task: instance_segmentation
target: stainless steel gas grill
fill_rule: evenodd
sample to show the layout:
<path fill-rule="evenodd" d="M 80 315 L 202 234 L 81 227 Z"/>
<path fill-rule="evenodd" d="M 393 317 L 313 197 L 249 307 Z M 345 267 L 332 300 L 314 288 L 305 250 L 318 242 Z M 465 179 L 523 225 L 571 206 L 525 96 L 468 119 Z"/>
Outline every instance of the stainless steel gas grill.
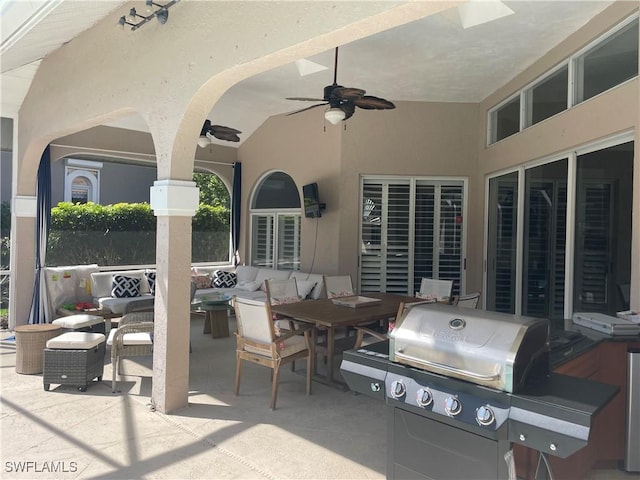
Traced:
<path fill-rule="evenodd" d="M 352 390 L 386 401 L 388 414 L 387 423 L 388 449 L 387 478 L 474 479 L 503 479 L 515 478 L 511 453 L 511 443 L 518 443 L 540 451 L 542 460 L 546 454 L 566 457 L 587 445 L 593 415 L 609 401 L 617 391 L 616 387 L 576 378 L 550 374 L 548 321 L 436 304 L 419 304 L 407 308 L 399 315 L 389 340 L 355 351 L 345 352 L 341 368 L 342 374 Z"/>

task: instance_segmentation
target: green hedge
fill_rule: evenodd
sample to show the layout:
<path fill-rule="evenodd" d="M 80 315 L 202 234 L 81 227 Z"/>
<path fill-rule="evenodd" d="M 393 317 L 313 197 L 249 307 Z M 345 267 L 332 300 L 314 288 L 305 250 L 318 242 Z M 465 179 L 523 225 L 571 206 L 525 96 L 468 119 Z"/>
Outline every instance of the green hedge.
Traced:
<path fill-rule="evenodd" d="M 102 266 L 121 265 L 155 264 L 156 219 L 148 203 L 129 204 L 123 203 L 113 205 L 81 204 L 72 204 L 64 201 L 52 209 L 51 226 L 46 260 L 47 265 L 66 265 L 96 263 Z M 229 244 L 229 223 L 230 213 L 228 208 L 201 204 L 192 221 L 192 262 L 223 261 L 228 260 Z"/>

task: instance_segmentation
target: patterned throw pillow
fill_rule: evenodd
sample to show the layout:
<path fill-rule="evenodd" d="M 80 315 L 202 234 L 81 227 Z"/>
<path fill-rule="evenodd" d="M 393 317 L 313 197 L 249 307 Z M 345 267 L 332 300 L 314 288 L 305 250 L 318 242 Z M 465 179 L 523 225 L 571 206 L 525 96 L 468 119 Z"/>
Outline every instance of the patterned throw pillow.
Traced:
<path fill-rule="evenodd" d="M 213 275 L 212 286 L 216 288 L 232 288 L 236 286 L 237 278 L 236 273 L 220 270 L 216 270 Z"/>
<path fill-rule="evenodd" d="M 145 276 L 149 285 L 150 293 L 155 296 L 156 273 L 154 272 L 145 272 Z"/>
<path fill-rule="evenodd" d="M 112 289 L 111 293 L 112 297 L 117 298 L 135 297 L 140 296 L 140 287 L 141 279 L 136 277 L 131 277 L 120 275 L 114 275 L 112 285 Z"/>
<path fill-rule="evenodd" d="M 211 286 L 211 278 L 207 275 L 192 275 L 191 277 L 191 281 L 195 283 L 198 290 L 199 289 L 203 289 L 210 288 Z"/>

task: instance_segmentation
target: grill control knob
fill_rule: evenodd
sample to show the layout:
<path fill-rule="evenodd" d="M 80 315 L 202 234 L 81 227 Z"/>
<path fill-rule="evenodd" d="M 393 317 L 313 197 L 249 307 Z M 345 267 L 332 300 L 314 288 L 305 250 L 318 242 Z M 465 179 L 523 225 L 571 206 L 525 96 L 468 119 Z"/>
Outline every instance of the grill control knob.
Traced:
<path fill-rule="evenodd" d="M 426 407 L 430 405 L 433 401 L 433 397 L 431 391 L 427 388 L 421 388 L 417 391 L 416 398 L 416 402 L 418 406 L 422 407 Z"/>
<path fill-rule="evenodd" d="M 476 420 L 480 425 L 487 426 L 491 425 L 495 420 L 495 414 L 489 406 L 481 406 L 476 409 Z"/>
<path fill-rule="evenodd" d="M 457 397 L 448 397 L 445 401 L 445 405 L 444 407 L 445 411 L 448 415 L 453 416 L 458 415 L 462 410 L 462 405 L 460 401 L 459 401 Z"/>
<path fill-rule="evenodd" d="M 391 397 L 395 399 L 399 399 L 405 395 L 406 391 L 406 387 L 402 381 L 400 380 L 392 381 L 390 393 Z"/>

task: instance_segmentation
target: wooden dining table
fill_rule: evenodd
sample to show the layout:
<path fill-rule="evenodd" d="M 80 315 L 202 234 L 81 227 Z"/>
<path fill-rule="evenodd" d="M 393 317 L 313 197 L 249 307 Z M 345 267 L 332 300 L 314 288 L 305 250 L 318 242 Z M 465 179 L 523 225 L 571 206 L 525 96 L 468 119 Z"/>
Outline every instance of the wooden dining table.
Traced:
<path fill-rule="evenodd" d="M 332 299 L 307 300 L 299 302 L 271 306 L 272 312 L 287 318 L 314 325 L 313 334 L 313 346 L 315 347 L 318 329 L 327 329 L 327 369 L 326 380 L 330 383 L 334 383 L 332 358 L 335 352 L 336 330 L 340 328 L 356 326 L 396 317 L 400 304 L 412 303 L 420 300 L 419 298 L 388 293 L 364 293 L 361 297 L 373 298 L 379 301 L 356 307 L 343 306 L 335 304 Z"/>

